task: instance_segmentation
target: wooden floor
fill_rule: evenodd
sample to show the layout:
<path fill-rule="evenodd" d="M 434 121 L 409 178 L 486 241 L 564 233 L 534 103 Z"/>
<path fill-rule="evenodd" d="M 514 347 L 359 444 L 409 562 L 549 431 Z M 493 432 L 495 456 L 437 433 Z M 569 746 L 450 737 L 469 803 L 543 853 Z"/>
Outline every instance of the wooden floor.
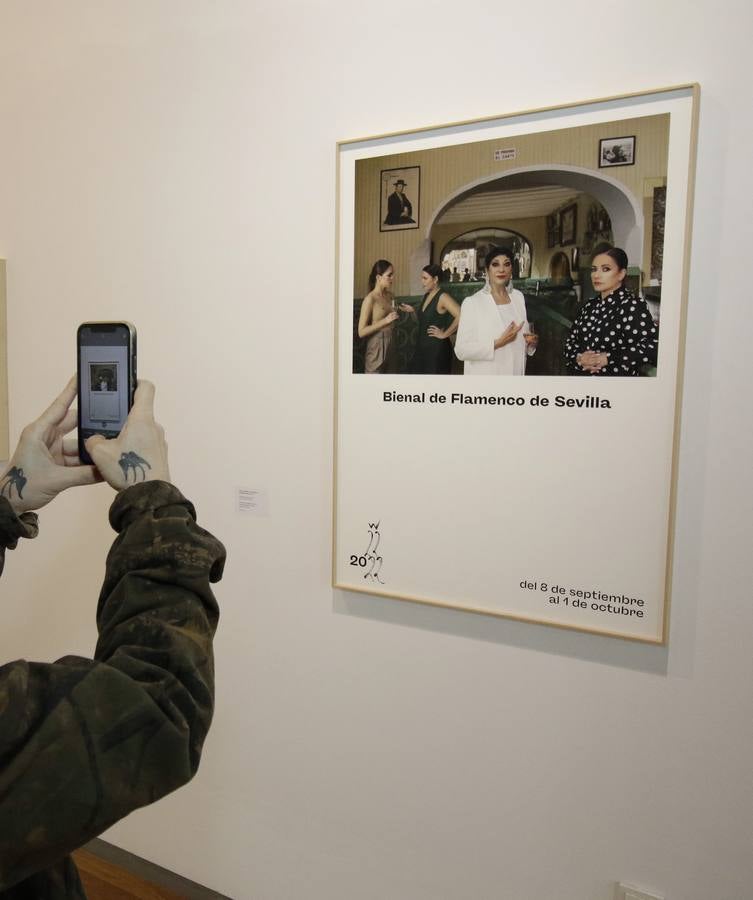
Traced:
<path fill-rule="evenodd" d="M 73 857 L 77 866 L 89 900 L 163 900 L 182 900 L 186 896 L 174 892 L 138 877 L 121 867 L 106 861 L 86 850 L 79 850 L 74 853 Z"/>

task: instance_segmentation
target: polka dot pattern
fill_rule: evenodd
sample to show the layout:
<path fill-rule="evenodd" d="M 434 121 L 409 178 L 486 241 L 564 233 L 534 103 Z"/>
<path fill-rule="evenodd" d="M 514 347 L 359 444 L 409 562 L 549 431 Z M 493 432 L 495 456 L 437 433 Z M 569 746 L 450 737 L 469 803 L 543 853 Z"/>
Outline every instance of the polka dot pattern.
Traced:
<path fill-rule="evenodd" d="M 621 287 L 605 298 L 598 295 L 588 300 L 574 321 L 564 346 L 564 356 L 567 367 L 572 373 L 580 375 L 593 374 L 604 376 L 638 376 L 643 365 L 656 365 L 658 342 L 658 330 L 653 321 L 644 299 Z M 585 373 L 576 361 L 576 356 L 587 350 L 610 353 L 609 363 L 597 373 Z"/>

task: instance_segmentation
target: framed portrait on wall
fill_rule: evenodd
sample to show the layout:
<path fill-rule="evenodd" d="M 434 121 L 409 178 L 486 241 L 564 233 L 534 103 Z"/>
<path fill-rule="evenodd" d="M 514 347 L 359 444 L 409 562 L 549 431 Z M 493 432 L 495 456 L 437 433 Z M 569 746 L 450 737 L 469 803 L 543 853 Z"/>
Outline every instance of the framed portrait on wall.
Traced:
<path fill-rule="evenodd" d="M 550 249 L 555 247 L 558 239 L 558 225 L 556 215 L 546 215 L 547 248 Z"/>
<path fill-rule="evenodd" d="M 338 143 L 337 251 L 333 585 L 338 589 L 652 643 L 666 641 L 671 587 L 677 413 L 679 397 L 699 88 L 693 84 Z M 417 198 L 419 172 L 422 215 L 407 227 L 385 231 L 386 197 L 397 187 Z M 623 152 L 631 161 L 602 166 L 593 148 L 625 134 L 633 136 Z M 645 185 L 664 188 L 660 253 L 653 200 Z M 560 210 L 558 237 L 569 249 L 552 248 L 549 235 Z M 643 290 L 658 280 L 661 286 L 648 307 Z M 504 159 L 494 157 L 501 146 L 515 150 Z"/>
<path fill-rule="evenodd" d="M 601 139 L 599 143 L 599 167 L 604 168 L 619 166 L 627 166 L 635 164 L 635 136 L 634 136 Z"/>
<path fill-rule="evenodd" d="M 576 240 L 577 212 L 577 204 L 572 204 L 560 211 L 560 245 L 565 246 L 574 244 Z"/>
<path fill-rule="evenodd" d="M 380 173 L 380 190 L 379 227 L 380 231 L 410 230 L 419 228 L 420 195 L 420 166 L 385 170 Z"/>

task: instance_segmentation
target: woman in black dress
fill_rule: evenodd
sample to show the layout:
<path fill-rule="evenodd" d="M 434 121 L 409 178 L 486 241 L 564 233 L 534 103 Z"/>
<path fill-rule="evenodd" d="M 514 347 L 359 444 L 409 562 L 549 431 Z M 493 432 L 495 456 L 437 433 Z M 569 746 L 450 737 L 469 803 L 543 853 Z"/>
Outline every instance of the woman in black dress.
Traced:
<path fill-rule="evenodd" d="M 591 270 L 592 283 L 597 294 L 587 301 L 574 321 L 564 346 L 564 360 L 572 375 L 639 376 L 644 365 L 656 365 L 658 342 L 658 332 L 644 299 L 634 294 L 624 286 L 628 262 L 627 256 L 622 249 L 613 247 L 604 250 L 593 258 Z"/>
<path fill-rule="evenodd" d="M 411 369 L 415 374 L 450 374 L 452 359 L 452 347 L 449 339 L 457 330 L 460 307 L 452 297 L 441 289 L 439 282 L 442 270 L 440 266 L 432 264 L 423 268 L 421 278 L 425 293 L 417 309 L 411 307 L 411 311 L 418 319 L 417 343 Z"/>

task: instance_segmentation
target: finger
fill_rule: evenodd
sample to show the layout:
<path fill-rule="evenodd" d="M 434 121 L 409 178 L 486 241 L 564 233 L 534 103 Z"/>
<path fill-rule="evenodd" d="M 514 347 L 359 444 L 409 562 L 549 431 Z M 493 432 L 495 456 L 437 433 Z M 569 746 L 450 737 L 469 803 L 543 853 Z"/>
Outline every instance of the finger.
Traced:
<path fill-rule="evenodd" d="M 153 419 L 153 410 L 155 391 L 154 384 L 148 381 L 143 380 L 139 380 L 134 396 L 134 400 L 132 412 L 144 418 Z"/>
<path fill-rule="evenodd" d="M 64 468 L 92 468 L 94 471 L 95 481 L 98 482 L 104 480 L 98 469 L 89 463 L 83 463 L 77 453 L 76 455 L 68 455 L 63 458 L 63 462 L 62 464 Z"/>
<path fill-rule="evenodd" d="M 94 484 L 102 480 L 98 475 L 94 466 L 88 465 L 75 467 L 65 468 L 59 468 L 57 475 L 57 480 L 61 490 L 76 486 L 81 486 Z"/>
<path fill-rule="evenodd" d="M 71 404 L 76 397 L 77 387 L 77 380 L 75 375 L 69 381 L 64 389 L 47 409 L 43 412 L 38 421 L 44 424 L 58 425 L 64 418 Z"/>
<path fill-rule="evenodd" d="M 62 446 L 63 466 L 81 466 L 82 462 L 79 455 L 79 448 L 77 436 L 70 436 L 63 439 Z"/>
<path fill-rule="evenodd" d="M 85 447 L 91 458 L 96 462 L 96 456 L 100 454 L 101 446 L 106 440 L 102 435 L 97 434 L 90 437 L 85 440 Z"/>
<path fill-rule="evenodd" d="M 66 474 L 66 477 L 72 478 L 72 484 L 66 484 L 66 487 L 102 482 L 104 478 L 97 468 L 90 464 L 85 464 L 77 460 L 76 463 L 66 461 L 65 466 L 69 473 L 78 472 L 78 475 Z"/>
<path fill-rule="evenodd" d="M 59 432 L 62 434 L 67 434 L 77 426 L 78 417 L 76 409 L 69 409 L 63 419 L 58 426 Z"/>

